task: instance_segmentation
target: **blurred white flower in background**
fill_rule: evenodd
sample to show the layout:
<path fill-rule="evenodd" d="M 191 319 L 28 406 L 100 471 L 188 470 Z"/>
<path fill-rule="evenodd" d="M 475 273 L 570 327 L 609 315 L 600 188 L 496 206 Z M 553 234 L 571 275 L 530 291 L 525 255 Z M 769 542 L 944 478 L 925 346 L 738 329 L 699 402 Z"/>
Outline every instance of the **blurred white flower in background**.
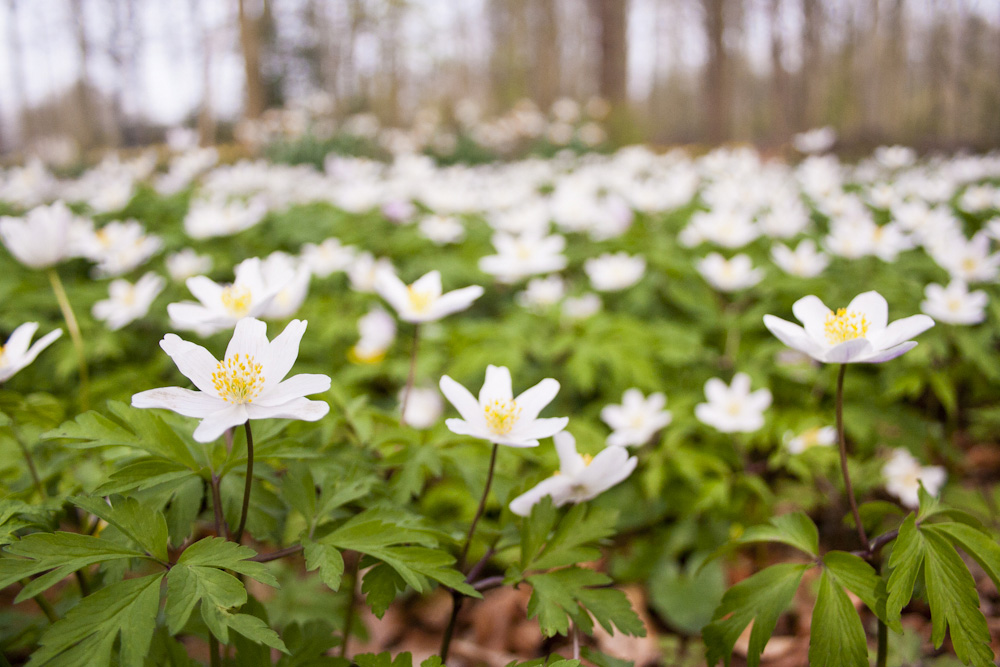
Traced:
<path fill-rule="evenodd" d="M 588 293 L 575 297 L 566 297 L 562 304 L 562 311 L 563 315 L 566 319 L 575 321 L 589 318 L 596 314 L 601 310 L 602 304 L 600 297 L 596 294 L 592 293 Z"/>
<path fill-rule="evenodd" d="M 542 278 L 536 278 L 529 281 L 523 291 L 518 293 L 515 298 L 522 307 L 538 312 L 542 312 L 558 304 L 565 294 L 565 283 L 562 278 L 557 275 L 553 275 Z"/>
<path fill-rule="evenodd" d="M 167 308 L 173 327 L 184 330 L 193 330 L 203 337 L 232 327 L 240 320 L 246 317 L 257 317 L 263 314 L 284 285 L 269 284 L 265 281 L 260 258 L 252 258 L 243 261 L 234 268 L 235 277 L 233 283 L 228 285 L 219 284 L 204 276 L 195 276 L 186 280 L 186 285 L 198 302 L 187 301 L 168 304 Z"/>
<path fill-rule="evenodd" d="M 484 293 L 482 286 L 475 285 L 443 293 L 440 272 L 435 270 L 429 272 L 410 285 L 403 283 L 393 271 L 383 270 L 378 272 L 375 282 L 375 288 L 379 295 L 391 305 L 403 321 L 414 323 L 424 323 L 438 320 L 446 316 L 466 309 Z"/>
<path fill-rule="evenodd" d="M 346 271 L 351 265 L 355 258 L 357 250 L 352 246 L 345 246 L 336 238 L 330 237 L 319 244 L 305 243 L 300 250 L 300 257 L 313 275 L 319 278 L 326 278 L 335 272 Z"/>
<path fill-rule="evenodd" d="M 443 413 L 444 407 L 444 402 L 438 389 L 433 387 L 412 387 L 408 396 L 406 406 L 406 412 L 402 417 L 401 422 L 413 428 L 422 430 L 430 428 L 439 421 Z M 398 399 L 402 403 L 406 388 L 400 391 Z"/>
<path fill-rule="evenodd" d="M 358 320 L 360 339 L 352 348 L 349 353 L 349 358 L 354 362 L 367 364 L 376 363 L 382 360 L 395 338 L 397 330 L 395 319 L 386 311 L 380 307 L 375 307 Z"/>
<path fill-rule="evenodd" d="M 723 292 L 734 292 L 754 286 L 764 278 L 764 273 L 762 269 L 753 267 L 750 257 L 744 254 L 738 254 L 728 260 L 718 253 L 710 253 L 709 255 L 698 261 L 696 267 L 699 272 L 712 287 Z"/>
<path fill-rule="evenodd" d="M 922 311 L 936 320 L 950 324 L 971 325 L 983 322 L 986 317 L 985 309 L 988 302 L 988 296 L 982 289 L 970 293 L 966 284 L 962 280 L 951 280 L 947 288 L 933 282 L 925 287 L 925 300 L 921 302 L 920 307 Z"/>
<path fill-rule="evenodd" d="M 724 433 L 749 433 L 759 430 L 764 424 L 764 412 L 772 403 L 772 393 L 766 388 L 751 392 L 751 379 L 749 375 L 741 372 L 735 374 L 730 385 L 726 385 L 721 379 L 713 378 L 705 383 L 705 394 L 708 402 L 696 405 L 695 414 L 698 420 Z"/>
<path fill-rule="evenodd" d="M 543 236 L 539 233 L 527 233 L 517 236 L 498 231 L 491 239 L 498 254 L 484 257 L 479 260 L 479 269 L 485 273 L 493 275 L 502 283 L 514 283 L 532 275 L 552 273 L 564 269 L 568 261 L 562 253 L 566 244 L 566 238 L 560 235 Z"/>
<path fill-rule="evenodd" d="M 29 267 L 38 269 L 49 268 L 66 260 L 80 255 L 84 239 L 92 233 L 92 224 L 90 220 L 78 217 L 60 200 L 51 205 L 34 207 L 22 218 L 6 216 L 0 217 L 0 237 L 9 252 L 20 262 Z"/>
<path fill-rule="evenodd" d="M 223 201 L 219 199 L 193 200 L 184 221 L 184 227 L 187 234 L 194 239 L 201 239 L 224 236 L 229 236 L 253 227 L 262 221 L 267 213 L 268 208 L 263 198 L 258 196 L 246 201 L 237 200 Z"/>
<path fill-rule="evenodd" d="M 595 258 L 588 259 L 584 264 L 584 269 L 594 290 L 603 292 L 618 291 L 628 288 L 635 284 L 643 277 L 646 267 L 645 259 L 639 255 L 631 256 L 624 252 L 620 252 L 612 254 L 607 253 Z"/>
<path fill-rule="evenodd" d="M 163 243 L 161 238 L 155 235 L 147 234 L 142 224 L 135 220 L 109 222 L 84 238 L 81 244 L 81 254 L 96 263 L 94 270 L 98 277 L 117 277 L 129 272 L 143 264 L 162 248 Z"/>
<path fill-rule="evenodd" d="M 395 273 L 395 269 L 391 262 L 388 258 L 381 258 L 377 259 L 369 252 L 364 251 L 357 254 L 346 271 L 352 290 L 363 293 L 372 293 L 376 291 L 376 279 L 380 273 L 389 272 Z"/>
<path fill-rule="evenodd" d="M 38 354 L 47 347 L 62 334 L 62 329 L 56 329 L 43 336 L 31 344 L 31 340 L 39 326 L 37 322 L 27 322 L 17 327 L 11 334 L 4 344 L 0 346 L 0 382 L 5 382 L 14 375 L 34 361 Z"/>
<path fill-rule="evenodd" d="M 639 389 L 631 388 L 624 392 L 621 405 L 607 405 L 600 412 L 601 419 L 614 431 L 607 437 L 607 445 L 612 446 L 636 446 L 646 444 L 655 433 L 672 422 L 672 412 L 664 409 L 667 401 L 666 396 L 658 391 L 645 398 Z"/>
<path fill-rule="evenodd" d="M 462 241 L 465 236 L 465 227 L 459 219 L 451 215 L 433 214 L 423 217 L 418 226 L 419 230 L 424 237 L 437 245 L 445 245 Z"/>
<path fill-rule="evenodd" d="M 835 129 L 830 126 L 824 126 L 794 135 L 792 142 L 795 149 L 802 153 L 811 154 L 816 154 L 825 152 L 832 148 L 836 141 L 837 137 Z"/>
<path fill-rule="evenodd" d="M 193 248 L 186 248 L 166 256 L 166 263 L 167 271 L 174 282 L 182 282 L 194 276 L 206 274 L 211 271 L 213 263 L 210 256 L 198 254 Z"/>
<path fill-rule="evenodd" d="M 947 477 L 945 469 L 939 466 L 921 466 L 908 450 L 902 448 L 893 449 L 892 457 L 884 465 L 882 469 L 882 475 L 885 481 L 886 491 L 900 500 L 903 505 L 910 508 L 916 508 L 919 504 L 919 488 L 921 483 L 930 496 L 937 496 Z"/>
<path fill-rule="evenodd" d="M 774 243 L 771 248 L 771 255 L 776 265 L 788 274 L 804 278 L 809 278 L 818 276 L 825 270 L 830 261 L 829 257 L 818 251 L 815 242 L 811 239 L 803 239 L 794 250 L 780 243 Z"/>
<path fill-rule="evenodd" d="M 109 298 L 95 302 L 92 308 L 92 315 L 97 319 L 105 322 L 108 328 L 113 331 L 120 329 L 137 319 L 143 317 L 147 314 L 152 303 L 165 286 L 165 279 L 151 272 L 143 275 L 134 285 L 125 279 L 114 279 L 109 285 Z"/>
<path fill-rule="evenodd" d="M 796 435 L 790 431 L 785 434 L 785 446 L 789 453 L 794 454 L 800 454 L 808 449 L 815 447 L 827 447 L 836 444 L 837 433 L 835 427 L 831 426 L 810 428 Z"/>
<path fill-rule="evenodd" d="M 261 318 L 266 319 L 286 319 L 295 314 L 304 302 L 308 293 L 311 274 L 309 267 L 298 258 L 281 251 L 274 251 L 260 264 L 266 291 L 276 291 L 272 302 L 262 311 Z"/>

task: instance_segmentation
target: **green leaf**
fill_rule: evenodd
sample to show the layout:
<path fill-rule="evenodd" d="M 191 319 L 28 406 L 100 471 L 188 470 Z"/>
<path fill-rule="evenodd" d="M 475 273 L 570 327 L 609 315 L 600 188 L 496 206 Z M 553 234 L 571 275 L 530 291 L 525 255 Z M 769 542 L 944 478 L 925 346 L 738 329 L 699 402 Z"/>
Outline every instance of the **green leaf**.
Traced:
<path fill-rule="evenodd" d="M 141 667 L 147 654 L 155 627 L 159 601 L 159 585 L 164 575 L 160 573 L 136 579 L 129 579 L 112 584 L 85 598 L 64 617 L 48 628 L 39 641 L 41 647 L 30 657 L 29 666 L 42 665 L 59 657 L 61 665 L 93 665 L 112 664 L 111 655 L 116 638 L 121 634 L 120 663 L 125 667 Z"/>
<path fill-rule="evenodd" d="M 710 666 L 721 660 L 729 666 L 733 648 L 740 635 L 750 622 L 754 622 L 750 638 L 747 659 L 748 667 L 759 667 L 760 656 L 776 625 L 778 618 L 791 601 L 805 571 L 810 568 L 811 564 L 784 563 L 772 566 L 763 570 L 731 587 L 725 594 L 712 622 L 703 629 L 703 637 L 707 647 L 706 659 Z"/>
<path fill-rule="evenodd" d="M 556 513 L 551 496 L 546 496 L 532 507 L 529 517 L 523 521 L 520 532 L 521 540 L 521 559 L 522 569 L 526 569 L 531 560 L 537 555 L 555 524 Z"/>
<path fill-rule="evenodd" d="M 0 588 L 6 587 L 26 577 L 49 570 L 46 574 L 31 581 L 15 599 L 15 604 L 28 599 L 47 589 L 75 571 L 96 563 L 129 558 L 147 558 L 146 554 L 96 537 L 64 532 L 50 533 L 35 533 L 7 546 L 5 550 L 6 554 L 25 558 L 0 558 Z"/>
<path fill-rule="evenodd" d="M 617 520 L 618 512 L 595 508 L 585 504 L 579 504 L 572 507 L 558 525 L 555 531 L 546 541 L 540 552 L 525 565 L 523 569 L 548 569 L 593 560 L 600 557 L 600 550 L 593 544 L 614 534 Z"/>
<path fill-rule="evenodd" d="M 232 614 L 226 618 L 227 625 L 234 630 L 248 639 L 288 654 L 288 650 L 278 634 L 261 619 L 249 614 Z"/>
<path fill-rule="evenodd" d="M 381 619 L 394 600 L 398 592 L 405 589 L 406 583 L 395 569 L 384 563 L 379 563 L 364 573 L 361 590 L 366 596 L 366 602 L 376 616 Z"/>
<path fill-rule="evenodd" d="M 1000 546 L 987 534 L 963 523 L 946 522 L 926 526 L 924 530 L 932 530 L 940 533 L 955 545 L 959 547 L 978 563 L 992 580 L 996 588 L 1000 591 Z"/>
<path fill-rule="evenodd" d="M 338 591 L 340 586 L 345 567 L 342 555 L 335 547 L 329 545 L 316 542 L 307 538 L 303 538 L 304 553 L 307 571 L 319 570 L 320 578 L 327 587 L 334 591 Z"/>
<path fill-rule="evenodd" d="M 162 513 L 140 503 L 133 498 L 113 497 L 110 505 L 102 498 L 78 497 L 69 498 L 71 502 L 82 509 L 114 526 L 138 544 L 148 553 L 162 561 L 166 561 L 168 557 L 167 550 L 168 534 L 166 520 Z"/>
<path fill-rule="evenodd" d="M 255 551 L 248 547 L 236 544 L 221 537 L 207 537 L 189 546 L 179 557 L 177 564 L 191 566 L 207 566 L 227 569 L 243 574 L 272 587 L 280 587 L 277 579 L 269 572 L 264 564 L 248 560 L 257 555 Z"/>
<path fill-rule="evenodd" d="M 890 619 L 886 613 L 887 593 L 885 581 L 868 562 L 853 554 L 832 550 L 823 556 L 823 563 L 843 586 L 858 596 L 874 614 L 896 632 L 901 633 L 902 629 L 898 619 Z"/>
<path fill-rule="evenodd" d="M 812 520 L 805 514 L 801 512 L 795 512 L 774 517 L 765 525 L 750 526 L 735 542 L 739 544 L 745 544 L 763 542 L 776 542 L 786 544 L 802 551 L 811 556 L 816 557 L 819 549 L 819 540 L 818 531 Z"/>
<path fill-rule="evenodd" d="M 613 626 L 623 633 L 636 636 L 645 636 L 645 628 L 623 593 L 617 589 L 606 588 L 612 580 L 602 573 L 579 567 L 571 567 L 546 573 L 530 575 L 525 580 L 534 588 L 528 603 L 528 618 L 537 617 L 540 627 L 545 636 L 568 633 L 570 621 L 574 620 L 582 630 L 589 633 L 592 626 L 590 614 L 609 632 L 613 632 Z"/>
<path fill-rule="evenodd" d="M 915 517 L 911 512 L 900 526 L 898 536 L 893 545 L 889 561 L 890 574 L 887 584 L 888 599 L 886 605 L 887 617 L 894 623 L 898 623 L 902 608 L 910 601 L 916 581 L 923 564 L 925 548 L 923 540 L 916 527 Z"/>
<path fill-rule="evenodd" d="M 360 667 L 412 667 L 412 654 L 408 652 L 399 653 L 394 660 L 388 651 L 387 651 L 379 654 L 362 654 L 354 656 L 353 661 Z"/>
<path fill-rule="evenodd" d="M 179 463 L 158 457 L 147 457 L 133 463 L 126 465 L 112 473 L 106 482 L 94 491 L 95 495 L 105 496 L 135 489 L 141 491 L 165 483 L 194 477 L 196 473 L 189 468 Z"/>
<path fill-rule="evenodd" d="M 824 569 L 820 577 L 819 590 L 813 611 L 810 631 L 809 662 L 810 667 L 869 667 L 868 650 L 865 632 L 859 615 L 845 592 L 836 582 L 829 570 Z"/>

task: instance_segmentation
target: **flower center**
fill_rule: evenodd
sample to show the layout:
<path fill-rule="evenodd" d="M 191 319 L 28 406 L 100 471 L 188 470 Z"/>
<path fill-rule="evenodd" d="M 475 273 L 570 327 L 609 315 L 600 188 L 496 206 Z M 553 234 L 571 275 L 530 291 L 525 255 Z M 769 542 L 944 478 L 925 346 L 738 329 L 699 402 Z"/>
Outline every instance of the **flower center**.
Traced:
<path fill-rule="evenodd" d="M 836 312 L 832 311 L 827 315 L 824 326 L 826 340 L 829 344 L 834 345 L 858 338 L 865 337 L 870 324 L 864 314 L 840 308 Z"/>
<path fill-rule="evenodd" d="M 966 271 L 973 271 L 977 266 L 976 260 L 970 257 L 968 257 L 963 260 L 961 264 L 962 268 Z"/>
<path fill-rule="evenodd" d="M 582 460 L 585 467 L 589 466 L 593 462 L 594 458 L 593 455 L 585 453 L 581 455 Z"/>
<path fill-rule="evenodd" d="M 532 248 L 527 244 L 522 242 L 518 242 L 517 245 L 516 256 L 521 260 L 527 260 L 531 258 L 534 254 Z"/>
<path fill-rule="evenodd" d="M 215 389 L 224 401 L 239 404 L 251 403 L 260 393 L 266 380 L 262 374 L 262 365 L 254 362 L 254 356 L 237 353 L 217 363 L 216 370 L 212 374 L 212 381 Z"/>
<path fill-rule="evenodd" d="M 419 313 L 427 311 L 434 299 L 432 294 L 425 291 L 416 290 L 411 286 L 407 286 L 407 293 L 412 309 Z"/>
<path fill-rule="evenodd" d="M 511 431 L 518 420 L 521 412 L 521 409 L 513 399 L 506 400 L 495 399 L 484 406 L 485 419 L 488 426 L 496 435 L 506 435 Z"/>
<path fill-rule="evenodd" d="M 743 409 L 742 402 L 738 400 L 734 400 L 729 403 L 726 409 L 727 414 L 734 417 L 738 416 L 742 413 Z"/>
<path fill-rule="evenodd" d="M 242 286 L 230 285 L 223 289 L 221 300 L 223 305 L 230 314 L 237 317 L 242 317 L 249 311 L 252 299 L 251 291 L 247 288 Z"/>

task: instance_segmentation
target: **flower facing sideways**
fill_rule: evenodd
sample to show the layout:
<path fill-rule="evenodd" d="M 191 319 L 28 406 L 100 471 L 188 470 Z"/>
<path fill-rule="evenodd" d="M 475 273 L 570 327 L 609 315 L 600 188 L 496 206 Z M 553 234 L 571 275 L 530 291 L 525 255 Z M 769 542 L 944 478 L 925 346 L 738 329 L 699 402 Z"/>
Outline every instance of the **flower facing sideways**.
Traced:
<path fill-rule="evenodd" d="M 55 329 L 31 344 L 31 340 L 38 327 L 38 323 L 28 322 L 17 327 L 4 344 L 0 348 L 0 382 L 4 382 L 34 361 L 38 354 L 47 347 L 62 334 L 62 329 Z"/>
<path fill-rule="evenodd" d="M 510 508 L 513 513 L 522 516 L 528 516 L 533 506 L 546 496 L 550 496 L 557 507 L 570 503 L 580 503 L 591 499 L 629 477 L 637 465 L 637 458 L 629 455 L 625 447 L 609 446 L 594 457 L 577 454 L 575 438 L 569 432 L 561 432 L 553 436 L 560 462 L 560 469 L 555 475 L 544 480 L 534 487 L 511 501 Z"/>
<path fill-rule="evenodd" d="M 888 324 L 887 302 L 878 292 L 870 291 L 856 296 L 847 307 L 832 311 L 818 297 L 810 295 L 797 300 L 791 309 L 803 327 L 771 315 L 764 315 L 764 325 L 783 343 L 823 363 L 879 363 L 893 359 L 915 347 L 917 343 L 908 339 L 934 326 L 934 321 L 926 315 L 914 315 Z"/>
<path fill-rule="evenodd" d="M 177 387 L 158 388 L 138 393 L 132 397 L 132 407 L 169 409 L 185 416 L 198 418 L 202 421 L 193 433 L 198 442 L 212 442 L 229 428 L 240 425 L 251 419 L 279 418 L 315 421 L 327 414 L 330 406 L 324 402 L 305 399 L 307 395 L 327 391 L 331 385 L 330 377 L 319 374 L 301 374 L 285 379 L 298 355 L 299 343 L 307 325 L 306 321 L 293 320 L 278 337 L 269 342 L 266 335 L 266 324 L 254 318 L 244 318 L 238 322 L 223 359 L 219 362 L 205 348 L 170 334 L 165 335 L 159 344 L 177 365 L 179 370 L 193 382 L 198 391 Z"/>
<path fill-rule="evenodd" d="M 642 445 L 649 441 L 658 430 L 670 424 L 672 417 L 670 410 L 665 410 L 666 396 L 661 392 L 653 393 L 646 399 L 640 390 L 632 388 L 624 392 L 621 405 L 607 405 L 600 412 L 601 419 L 614 430 L 607 438 L 608 446 L 619 446 Z"/>
<path fill-rule="evenodd" d="M 484 383 L 477 400 L 468 390 L 448 376 L 443 376 L 440 381 L 440 388 L 445 396 L 457 409 L 463 419 L 446 419 L 446 426 L 454 433 L 486 440 L 495 444 L 517 447 L 537 447 L 539 439 L 549 437 L 563 430 L 568 422 L 568 417 L 538 419 L 538 413 L 552 401 L 560 387 L 558 380 L 547 378 L 514 398 L 512 392 L 512 382 L 509 369 L 488 365 Z"/>
<path fill-rule="evenodd" d="M 751 378 L 746 373 L 735 373 L 731 385 L 727 386 L 721 379 L 713 378 L 706 382 L 705 391 L 708 402 L 699 404 L 695 408 L 696 417 L 702 422 L 724 433 L 749 433 L 759 430 L 764 424 L 763 412 L 770 406 L 772 399 L 770 391 L 766 388 L 751 392 Z"/>
<path fill-rule="evenodd" d="M 392 271 L 383 270 L 378 272 L 375 282 L 375 289 L 396 311 L 401 320 L 413 323 L 436 321 L 450 314 L 466 309 L 483 294 L 483 287 L 475 285 L 442 294 L 441 274 L 437 271 L 431 271 L 410 285 L 405 285 Z"/>

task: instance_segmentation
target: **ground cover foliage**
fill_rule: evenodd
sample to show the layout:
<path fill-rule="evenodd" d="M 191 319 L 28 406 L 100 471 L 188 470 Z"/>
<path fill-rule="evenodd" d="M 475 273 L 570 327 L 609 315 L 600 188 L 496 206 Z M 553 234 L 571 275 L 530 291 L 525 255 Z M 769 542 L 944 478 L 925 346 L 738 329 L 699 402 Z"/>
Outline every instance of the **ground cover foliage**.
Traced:
<path fill-rule="evenodd" d="M 818 156 L 795 166 L 766 162 L 750 150 L 720 150 L 698 158 L 631 148 L 610 156 L 566 156 L 499 165 L 441 168 L 411 155 L 392 164 L 329 159 L 325 171 L 260 162 L 215 167 L 195 150 L 163 164 L 107 162 L 72 181 L 61 181 L 34 165 L 0 177 L 1 213 L 20 219 L 57 198 L 99 230 L 116 220 L 135 219 L 161 242 L 152 255 L 123 267 L 130 281 L 149 270 L 167 278 L 148 310 L 113 331 L 92 309 L 109 295 L 110 263 L 76 251 L 54 267 L 77 316 L 88 377 L 85 388 L 76 347 L 63 335 L 0 389 L 0 588 L 0 646 L 11 663 L 70 665 L 122 664 L 442 665 L 438 648 L 408 646 L 405 631 L 378 647 L 377 618 L 400 616 L 439 639 L 449 625 L 427 610 L 456 601 L 456 652 L 447 663 L 574 666 L 574 642 L 585 665 L 759 663 L 773 634 L 801 639 L 782 664 L 857 665 L 903 663 L 991 665 L 997 654 L 1000 555 L 998 544 L 1000 381 L 997 225 L 1000 161 L 996 156 L 919 160 L 898 148 L 851 166 Z M 190 386 L 157 342 L 172 331 L 221 357 L 233 333 L 231 325 L 204 336 L 184 329 L 165 307 L 192 297 L 171 256 L 188 247 L 212 260 L 204 274 L 226 285 L 241 261 L 283 250 L 294 268 L 309 267 L 301 302 L 266 318 L 271 340 L 294 318 L 308 322 L 292 372 L 330 375 L 330 390 L 310 397 L 331 407 L 320 420 L 253 419 L 252 481 L 242 540 L 233 538 L 242 517 L 250 448 L 243 427 L 205 444 L 193 438 L 197 419 L 130 406 L 132 395 L 161 386 Z M 604 411 L 631 389 L 665 394 L 669 420 L 628 445 L 638 462 L 628 479 L 578 505 L 543 498 L 520 517 L 509 502 L 561 468 L 552 439 L 522 449 L 492 445 L 449 430 L 436 388 L 443 374 L 478 389 L 489 365 L 509 368 L 516 394 L 550 377 L 561 385 L 542 417 L 567 416 L 579 452 L 597 456 L 613 430 Z M 854 524 L 836 444 L 819 436 L 834 426 L 839 365 L 817 363 L 785 346 L 763 324 L 766 313 L 791 321 L 793 303 L 812 293 L 835 309 L 872 289 L 886 298 L 891 321 L 925 311 L 938 320 L 914 349 L 887 363 L 850 365 L 841 396 L 850 475 L 864 531 Z M 481 284 L 486 290 L 467 310 L 416 327 L 383 314 L 358 325 L 386 303 L 373 289 L 374 258 L 386 258 L 406 284 L 435 269 L 447 290 Z M 47 270 L 30 267 L 4 253 L 0 331 L 37 321 L 42 333 L 67 326 Z M 532 645 L 469 653 L 475 607 L 516 586 L 520 618 L 536 629 Z M 751 427 L 699 418 L 710 379 L 736 387 L 739 373 L 771 397 Z M 326 273 L 303 247 L 333 238 L 354 249 Z M 774 246 L 812 240 L 825 254 L 782 263 Z M 498 279 L 480 259 L 503 252 L 501 234 L 521 244 Z M 412 376 L 415 389 L 432 388 L 400 423 L 400 394 Z M 548 234 L 566 239 L 551 253 L 566 260 L 535 273 Z M 937 309 L 928 284 L 972 286 Z M 754 270 L 703 263 L 709 254 L 746 255 Z M 184 162 L 201 164 L 180 188 L 161 179 Z M 232 201 L 260 207 L 248 224 L 233 224 Z M 900 449 L 915 458 L 901 477 L 885 466 Z M 610 252 L 630 256 L 605 270 L 591 262 Z M 616 646 L 608 637 L 647 638 Z M 733 397 L 731 417 L 748 407 Z M 454 226 L 424 223 L 444 215 Z M 921 462 L 943 469 L 929 478 Z"/>

